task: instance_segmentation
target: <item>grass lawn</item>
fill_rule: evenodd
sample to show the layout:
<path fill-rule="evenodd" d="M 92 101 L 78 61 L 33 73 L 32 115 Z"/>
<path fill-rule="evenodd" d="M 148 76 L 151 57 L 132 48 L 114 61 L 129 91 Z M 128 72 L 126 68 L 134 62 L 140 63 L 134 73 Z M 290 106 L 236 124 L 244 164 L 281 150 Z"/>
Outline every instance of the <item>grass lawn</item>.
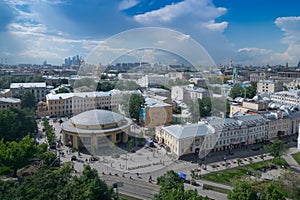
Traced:
<path fill-rule="evenodd" d="M 222 188 L 209 185 L 204 184 L 203 187 L 203 189 L 210 190 L 222 193 L 227 194 L 231 191 L 230 190 Z"/>
<path fill-rule="evenodd" d="M 300 165 L 300 152 L 297 153 L 293 154 L 292 153 L 292 157 L 296 160 L 299 165 Z"/>
<path fill-rule="evenodd" d="M 263 161 L 246 165 L 215 172 L 203 175 L 202 178 L 203 179 L 228 185 L 232 185 L 235 179 L 238 179 L 246 176 L 251 174 L 252 175 L 258 175 L 262 173 L 258 170 L 264 167 L 267 168 L 274 163 L 270 160 L 267 161 Z M 277 158 L 275 163 L 286 164 L 286 162 L 284 159 L 280 159 L 280 162 Z"/>

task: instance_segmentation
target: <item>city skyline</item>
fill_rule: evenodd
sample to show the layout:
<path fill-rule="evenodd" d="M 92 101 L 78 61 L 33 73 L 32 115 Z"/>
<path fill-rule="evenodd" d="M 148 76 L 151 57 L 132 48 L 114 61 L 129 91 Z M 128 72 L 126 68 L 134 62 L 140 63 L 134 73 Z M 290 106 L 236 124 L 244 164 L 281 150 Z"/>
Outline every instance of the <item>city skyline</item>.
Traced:
<path fill-rule="evenodd" d="M 7 59 L 8 64 L 29 63 L 41 63 L 46 59 L 48 63 L 61 65 L 66 57 L 79 54 L 85 57 L 95 47 L 111 36 L 133 28 L 148 27 L 160 27 L 169 28 L 187 35 L 203 46 L 213 59 L 217 65 L 228 64 L 231 59 L 236 63 L 247 65 L 272 65 L 289 63 L 290 66 L 296 66 L 299 60 L 300 46 L 299 42 L 300 34 L 300 18 L 297 14 L 297 2 L 292 0 L 284 1 L 268 1 L 248 0 L 244 1 L 232 0 L 185 0 L 147 1 L 143 0 L 101 1 L 82 1 L 78 2 L 58 0 L 54 1 L 27 1 L 19 0 L 9 1 L 3 0 L 1 8 L 0 36 L 0 58 Z"/>

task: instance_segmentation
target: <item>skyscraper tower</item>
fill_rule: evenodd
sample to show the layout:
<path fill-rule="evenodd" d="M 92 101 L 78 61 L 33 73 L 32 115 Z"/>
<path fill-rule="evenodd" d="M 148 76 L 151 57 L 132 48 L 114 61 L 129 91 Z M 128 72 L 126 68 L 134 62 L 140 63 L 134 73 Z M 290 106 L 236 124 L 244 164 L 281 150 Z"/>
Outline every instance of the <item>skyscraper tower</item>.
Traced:
<path fill-rule="evenodd" d="M 235 66 L 233 66 L 233 62 L 231 59 L 230 63 L 230 67 L 233 68 L 232 78 L 232 82 L 234 86 L 238 81 L 238 72 Z"/>

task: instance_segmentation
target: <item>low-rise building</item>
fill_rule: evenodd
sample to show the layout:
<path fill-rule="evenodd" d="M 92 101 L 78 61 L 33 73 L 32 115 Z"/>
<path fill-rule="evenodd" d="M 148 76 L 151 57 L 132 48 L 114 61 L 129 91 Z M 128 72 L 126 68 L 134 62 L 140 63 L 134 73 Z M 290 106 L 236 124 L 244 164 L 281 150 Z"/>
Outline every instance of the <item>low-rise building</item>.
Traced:
<path fill-rule="evenodd" d="M 279 92 L 283 90 L 283 83 L 278 81 L 268 80 L 260 80 L 257 84 L 257 92 L 260 93 L 270 93 Z"/>
<path fill-rule="evenodd" d="M 295 90 L 300 89 L 300 78 L 297 78 L 287 84 L 287 88 L 291 90 Z"/>
<path fill-rule="evenodd" d="M 298 106 L 300 106 L 300 90 L 291 90 L 289 91 L 283 91 L 274 93 L 270 95 L 272 101 L 289 105 Z"/>
<path fill-rule="evenodd" d="M 166 103 L 153 98 L 145 98 L 145 101 L 144 108 L 141 109 L 141 120 L 145 127 L 153 128 L 157 126 L 166 125 L 170 125 L 172 121 L 172 112 L 173 108 L 172 104 Z"/>
<path fill-rule="evenodd" d="M 193 84 L 189 84 L 191 85 L 177 86 L 173 86 L 171 92 L 171 97 L 172 99 L 181 101 L 185 102 L 189 100 L 192 100 L 201 99 L 205 97 L 210 97 L 210 94 L 208 90 L 207 89 L 195 87 Z"/>
<path fill-rule="evenodd" d="M 159 142 L 163 145 L 165 145 L 172 154 L 179 158 L 180 156 L 193 153 L 199 153 L 205 151 L 208 153 L 214 146 L 215 143 L 213 138 L 214 136 L 214 128 L 207 124 L 203 123 L 201 124 L 177 125 L 168 126 L 156 129 L 156 137 Z"/>
<path fill-rule="evenodd" d="M 21 107 L 21 100 L 16 98 L 6 97 L 0 97 L 0 110 L 4 110 L 12 107 L 15 108 L 16 108 L 20 109 Z"/>
<path fill-rule="evenodd" d="M 75 115 L 88 110 L 96 109 L 113 110 L 118 108 L 122 100 L 122 95 L 128 93 L 128 94 L 135 93 L 139 93 L 136 91 L 124 91 L 112 90 L 107 92 L 87 92 L 69 93 L 65 93 L 53 94 L 51 93 L 46 95 L 46 101 L 48 108 L 48 115 L 52 116 L 56 116 Z"/>
<path fill-rule="evenodd" d="M 232 117 L 236 114 L 234 113 L 242 112 L 247 113 L 252 111 L 253 112 L 264 111 L 268 108 L 268 104 L 267 102 L 262 100 L 254 101 L 246 101 L 244 99 L 242 103 L 232 103 L 230 106 L 230 112 L 229 116 Z"/>
<path fill-rule="evenodd" d="M 274 139 L 274 138 L 286 136 L 291 134 L 290 125 L 290 118 L 288 113 L 284 111 L 278 110 L 279 111 L 271 112 L 273 111 L 268 111 L 261 113 L 268 121 L 268 140 Z"/>
<path fill-rule="evenodd" d="M 207 121 L 210 125 L 214 127 L 216 131 L 215 134 L 219 137 L 216 143 L 214 150 L 216 151 L 234 148 L 259 142 L 263 141 L 268 139 L 268 122 L 265 118 L 258 114 L 252 114 L 246 115 L 236 116 L 232 118 L 225 118 L 225 119 L 213 117 L 208 119 Z"/>
<path fill-rule="evenodd" d="M 30 92 L 34 95 L 37 102 L 44 101 L 46 100 L 46 97 L 45 97 L 48 91 L 47 87 L 45 82 L 38 82 L 36 83 L 11 83 L 10 88 L 11 93 L 12 97 L 19 98 L 26 92 L 24 91 L 28 91 Z"/>

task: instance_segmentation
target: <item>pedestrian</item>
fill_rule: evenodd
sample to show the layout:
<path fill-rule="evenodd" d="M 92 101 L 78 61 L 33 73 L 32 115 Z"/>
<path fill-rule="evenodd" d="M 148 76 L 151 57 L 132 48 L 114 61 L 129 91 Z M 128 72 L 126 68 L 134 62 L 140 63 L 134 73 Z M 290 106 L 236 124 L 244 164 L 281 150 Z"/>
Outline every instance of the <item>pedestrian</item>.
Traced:
<path fill-rule="evenodd" d="M 138 171 L 137 173 L 136 173 L 138 177 L 139 175 Z"/>

